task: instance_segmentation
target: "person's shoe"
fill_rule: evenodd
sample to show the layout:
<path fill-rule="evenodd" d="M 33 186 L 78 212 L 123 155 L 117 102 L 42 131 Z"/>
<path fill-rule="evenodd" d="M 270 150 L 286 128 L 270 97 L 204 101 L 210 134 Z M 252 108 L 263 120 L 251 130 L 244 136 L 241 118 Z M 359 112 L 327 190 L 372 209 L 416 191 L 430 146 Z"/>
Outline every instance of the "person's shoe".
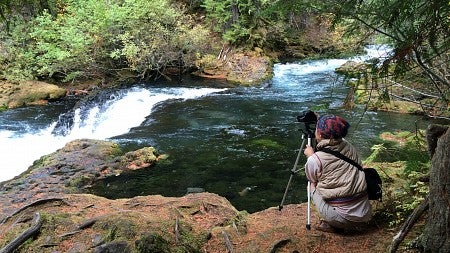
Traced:
<path fill-rule="evenodd" d="M 320 225 L 316 228 L 320 231 L 331 233 L 335 233 L 336 231 L 336 229 L 334 228 L 326 222 L 325 221 L 321 221 Z"/>

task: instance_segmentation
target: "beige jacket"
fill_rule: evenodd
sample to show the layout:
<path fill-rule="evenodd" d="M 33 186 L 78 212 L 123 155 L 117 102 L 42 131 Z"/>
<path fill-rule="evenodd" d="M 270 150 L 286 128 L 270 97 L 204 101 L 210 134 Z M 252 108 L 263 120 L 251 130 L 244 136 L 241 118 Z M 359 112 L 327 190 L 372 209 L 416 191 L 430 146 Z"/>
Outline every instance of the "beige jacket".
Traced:
<path fill-rule="evenodd" d="M 321 196 L 326 200 L 344 197 L 354 196 L 356 194 L 366 192 L 366 185 L 364 172 L 361 171 L 357 168 L 345 161 L 331 154 L 319 151 L 317 151 L 314 156 L 318 163 L 321 169 L 318 175 L 318 183 L 316 188 Z M 320 141 L 317 145 L 317 150 L 326 147 L 329 149 L 337 151 L 360 164 L 361 164 L 361 160 L 354 147 L 344 139 L 340 140 L 332 140 L 326 139 Z"/>

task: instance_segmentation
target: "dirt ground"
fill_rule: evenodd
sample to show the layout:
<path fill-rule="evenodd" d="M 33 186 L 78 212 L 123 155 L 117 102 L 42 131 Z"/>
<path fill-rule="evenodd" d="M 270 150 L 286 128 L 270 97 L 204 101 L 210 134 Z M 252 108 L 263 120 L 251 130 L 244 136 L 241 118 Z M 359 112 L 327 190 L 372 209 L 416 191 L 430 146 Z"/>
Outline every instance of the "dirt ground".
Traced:
<path fill-rule="evenodd" d="M 0 247 L 2 247 L 21 231 L 30 226 L 33 214 L 39 211 L 44 218 L 40 233 L 16 252 L 99 252 L 95 248 L 107 241 L 128 241 L 131 248 L 140 240 L 138 236 L 153 231 L 160 231 L 169 246 L 169 251 L 160 252 L 197 252 L 184 249 L 180 251 L 180 245 L 193 244 L 201 252 L 246 252 L 328 252 L 332 253 L 345 252 L 387 252 L 393 237 L 397 232 L 380 226 L 372 225 L 360 231 L 340 234 L 321 232 L 316 229 L 319 221 L 315 211 L 311 212 L 312 230 L 306 230 L 307 210 L 307 203 L 286 205 L 281 211 L 275 207 L 251 214 L 237 211 L 225 198 L 209 193 L 199 193 L 177 198 L 158 196 L 144 196 L 127 199 L 110 200 L 87 194 L 69 194 L 22 209 L 13 215 L 0 220 Z M 397 252 L 415 252 L 407 250 L 402 245 Z M 87 223 L 87 221 L 94 221 L 92 226 L 79 226 Z M 181 224 L 178 228 L 174 229 L 174 224 Z M 192 238 L 187 240 L 189 232 Z M 408 240 L 413 237 L 413 232 Z"/>

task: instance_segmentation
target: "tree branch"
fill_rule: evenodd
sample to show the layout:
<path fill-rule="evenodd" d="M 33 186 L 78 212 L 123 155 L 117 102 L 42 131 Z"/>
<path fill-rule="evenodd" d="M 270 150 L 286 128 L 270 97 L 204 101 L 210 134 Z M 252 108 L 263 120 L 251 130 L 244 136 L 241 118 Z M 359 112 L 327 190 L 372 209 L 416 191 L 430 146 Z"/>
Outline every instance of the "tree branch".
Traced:
<path fill-rule="evenodd" d="M 441 95 L 442 98 L 446 101 L 445 95 L 444 94 L 435 82 L 434 80 L 436 79 L 440 82 L 448 87 L 450 87 L 450 83 L 446 80 L 432 71 L 426 64 L 422 61 L 420 53 L 416 50 L 414 50 L 415 59 L 418 65 L 429 75 L 431 80 L 432 80 L 434 85 Z"/>
<path fill-rule="evenodd" d="M 409 90 L 424 96 L 429 97 L 440 99 L 441 97 L 439 96 L 428 94 L 417 90 L 401 84 L 396 82 L 389 79 L 386 79 L 387 81 L 392 83 L 396 86 L 398 86 Z"/>

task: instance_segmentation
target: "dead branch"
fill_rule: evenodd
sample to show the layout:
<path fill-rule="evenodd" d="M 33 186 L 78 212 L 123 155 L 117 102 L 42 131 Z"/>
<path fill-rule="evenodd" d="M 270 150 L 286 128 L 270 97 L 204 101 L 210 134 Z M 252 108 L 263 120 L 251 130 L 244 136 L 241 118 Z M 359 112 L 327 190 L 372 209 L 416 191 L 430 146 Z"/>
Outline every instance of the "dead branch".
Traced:
<path fill-rule="evenodd" d="M 420 105 L 422 107 L 431 108 L 435 108 L 436 106 L 429 104 L 424 104 L 419 101 L 396 95 L 390 92 L 389 91 L 389 95 L 400 100 L 406 101 L 409 102 Z"/>
<path fill-rule="evenodd" d="M 70 236 L 76 234 L 80 232 L 84 229 L 88 228 L 94 225 L 95 223 L 104 218 L 112 215 L 116 213 L 111 213 L 113 214 L 107 214 L 94 217 L 88 219 L 81 223 L 75 227 L 75 230 L 70 231 L 63 234 L 59 235 L 59 237 L 63 237 Z M 122 213 L 129 212 L 131 211 L 126 210 L 115 212 L 118 213 Z"/>
<path fill-rule="evenodd" d="M 61 201 L 68 205 L 70 205 L 61 198 L 57 198 L 53 197 L 51 198 L 39 199 L 24 206 L 15 211 L 11 214 L 3 219 L 0 223 L 0 226 L 7 222 L 8 220 L 17 214 L 23 211 L 28 208 L 42 204 L 49 202 L 56 201 Z"/>
<path fill-rule="evenodd" d="M 415 61 L 421 68 L 427 74 L 437 90 L 438 90 L 444 100 L 446 100 L 445 91 L 444 93 L 438 85 L 438 81 L 447 87 L 450 87 L 450 82 L 443 77 L 433 71 L 431 67 L 427 66 L 422 60 L 420 52 L 416 50 L 414 50 Z"/>
<path fill-rule="evenodd" d="M 80 224 L 76 227 L 79 231 L 80 230 L 91 227 L 92 226 L 100 219 L 106 216 L 98 216 L 87 220 Z"/>
<path fill-rule="evenodd" d="M 65 237 L 70 236 L 76 234 L 80 232 L 84 229 L 88 228 L 92 226 L 99 220 L 102 218 L 106 217 L 106 215 L 101 215 L 103 216 L 99 216 L 88 219 L 80 224 L 76 226 L 76 229 L 72 231 L 67 232 L 63 234 L 59 235 L 59 237 Z"/>
<path fill-rule="evenodd" d="M 10 253 L 12 252 L 23 243 L 31 237 L 38 233 L 42 225 L 41 218 L 40 214 L 38 213 L 39 212 L 35 213 L 32 226 L 23 232 L 17 237 L 12 241 L 0 250 L 0 253 Z"/>
<path fill-rule="evenodd" d="M 430 97 L 439 99 L 442 97 L 434 95 L 425 93 L 423 92 L 412 88 L 401 84 L 389 79 L 386 80 L 390 82 L 395 86 L 401 87 L 408 90 L 416 93 L 426 97 Z"/>
<path fill-rule="evenodd" d="M 71 231 L 60 235 L 58 236 L 61 237 L 61 238 L 69 236 L 82 232 L 82 230 L 73 230 L 75 231 Z"/>
<path fill-rule="evenodd" d="M 391 245 L 388 252 L 392 253 L 396 252 L 401 242 L 403 241 L 407 234 L 416 222 L 421 216 L 423 212 L 427 210 L 429 207 L 428 195 L 422 202 L 420 205 L 415 208 L 413 212 L 404 223 L 401 228 L 398 234 L 393 237 L 393 240 Z"/>

